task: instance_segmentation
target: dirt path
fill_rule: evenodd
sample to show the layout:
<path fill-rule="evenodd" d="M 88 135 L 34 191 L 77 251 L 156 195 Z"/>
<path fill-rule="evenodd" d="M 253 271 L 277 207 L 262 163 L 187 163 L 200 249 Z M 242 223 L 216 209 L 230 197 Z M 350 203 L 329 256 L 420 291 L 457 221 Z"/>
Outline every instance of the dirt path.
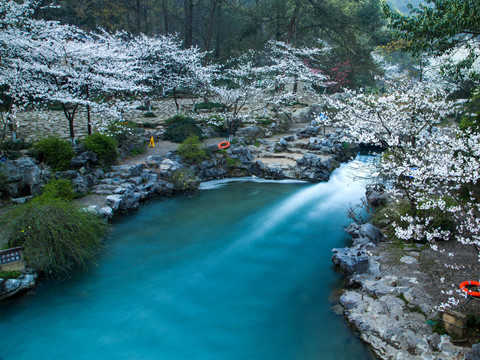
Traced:
<path fill-rule="evenodd" d="M 155 147 L 148 147 L 145 153 L 137 155 L 137 156 L 124 159 L 119 165 L 131 165 L 145 161 L 149 156 L 157 155 L 158 156 L 165 156 L 169 152 L 173 150 L 177 149 L 179 144 L 175 143 L 165 140 L 160 140 L 155 143 Z M 222 138 L 211 138 L 203 141 L 202 144 L 205 146 L 217 145 L 217 144 L 226 139 Z"/>

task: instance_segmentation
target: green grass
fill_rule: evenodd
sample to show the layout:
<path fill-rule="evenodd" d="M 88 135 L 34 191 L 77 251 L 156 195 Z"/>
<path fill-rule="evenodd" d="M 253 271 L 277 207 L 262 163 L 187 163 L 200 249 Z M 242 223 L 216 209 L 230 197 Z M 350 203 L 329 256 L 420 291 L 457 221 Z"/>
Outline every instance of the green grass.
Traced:
<path fill-rule="evenodd" d="M 22 275 L 19 271 L 0 271 L 0 278 L 3 279 L 17 279 L 18 277 Z"/>

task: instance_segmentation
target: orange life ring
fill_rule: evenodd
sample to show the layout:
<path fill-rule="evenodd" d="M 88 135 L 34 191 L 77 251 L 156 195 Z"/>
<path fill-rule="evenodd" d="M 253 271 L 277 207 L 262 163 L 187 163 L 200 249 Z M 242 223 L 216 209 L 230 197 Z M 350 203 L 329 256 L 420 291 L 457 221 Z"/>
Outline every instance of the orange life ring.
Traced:
<path fill-rule="evenodd" d="M 459 286 L 461 290 L 466 292 L 468 296 L 469 295 L 475 297 L 480 297 L 480 292 L 476 291 L 472 291 L 467 288 L 467 286 L 480 286 L 480 282 L 478 281 L 464 281 Z"/>
<path fill-rule="evenodd" d="M 218 144 L 218 146 L 219 149 L 224 149 L 229 147 L 230 146 L 230 142 L 226 141 L 224 141 Z"/>

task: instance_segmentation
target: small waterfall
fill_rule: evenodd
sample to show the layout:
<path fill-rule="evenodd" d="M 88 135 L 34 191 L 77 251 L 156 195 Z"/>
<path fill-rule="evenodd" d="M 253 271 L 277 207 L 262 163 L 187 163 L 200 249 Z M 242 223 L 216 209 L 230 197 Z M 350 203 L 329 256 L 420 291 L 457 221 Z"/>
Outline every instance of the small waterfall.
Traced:
<path fill-rule="evenodd" d="M 357 156 L 354 161 L 343 164 L 332 172 L 329 181 L 311 185 L 304 189 L 300 190 L 278 204 L 274 205 L 255 219 L 246 230 L 244 235 L 231 245 L 220 257 L 224 256 L 229 253 L 250 247 L 257 241 L 264 241 L 270 231 L 277 229 L 279 225 L 291 223 L 291 217 L 309 219 L 322 218 L 326 212 L 334 210 L 345 213 L 348 206 L 357 204 L 364 195 L 366 183 L 375 175 L 375 156 Z M 287 180 L 277 181 L 252 179 L 257 182 L 287 183 L 293 181 Z M 225 185 L 229 180 L 214 183 L 212 188 Z M 247 181 L 252 178 L 243 178 L 237 181 Z"/>

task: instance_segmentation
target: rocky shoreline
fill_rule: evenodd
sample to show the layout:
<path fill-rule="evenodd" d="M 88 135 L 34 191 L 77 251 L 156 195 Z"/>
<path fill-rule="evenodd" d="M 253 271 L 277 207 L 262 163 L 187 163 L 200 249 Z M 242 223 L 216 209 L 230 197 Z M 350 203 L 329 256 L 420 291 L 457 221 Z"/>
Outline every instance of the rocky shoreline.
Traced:
<path fill-rule="evenodd" d="M 438 320 L 437 300 L 430 295 L 427 285 L 433 280 L 421 269 L 421 244 L 404 248 L 399 255 L 392 256 L 392 244 L 379 229 L 369 223 L 361 225 L 352 222 L 345 230 L 352 238 L 352 246 L 341 249 L 333 249 L 332 262 L 342 270 L 348 280 L 339 300 L 344 317 L 359 335 L 362 341 L 369 345 L 375 355 L 380 359 L 403 359 L 407 360 L 422 359 L 427 360 L 480 359 L 479 347 L 475 345 L 471 349 L 453 344 L 449 335 L 442 335 L 432 332 L 432 322 Z M 378 199 L 378 195 L 370 190 L 370 199 L 367 195 L 367 200 Z"/>

